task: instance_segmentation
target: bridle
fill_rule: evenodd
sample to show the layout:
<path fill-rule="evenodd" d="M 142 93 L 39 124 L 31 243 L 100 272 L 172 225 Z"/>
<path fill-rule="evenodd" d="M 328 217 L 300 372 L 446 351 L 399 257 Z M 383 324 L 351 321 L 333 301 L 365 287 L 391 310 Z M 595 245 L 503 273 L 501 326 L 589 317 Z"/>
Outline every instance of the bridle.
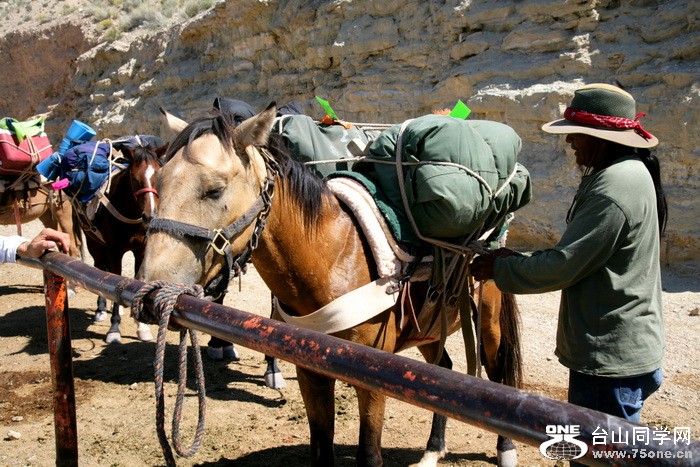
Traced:
<path fill-rule="evenodd" d="M 225 267 L 204 286 L 205 295 L 213 300 L 222 296 L 226 290 L 231 277 L 231 272 L 234 272 L 234 278 L 244 272 L 245 266 L 252 253 L 256 249 L 270 211 L 274 192 L 275 178 L 279 171 L 275 162 L 269 157 L 264 157 L 267 174 L 259 195 L 251 206 L 238 218 L 226 227 L 221 229 L 210 229 L 170 219 L 156 218 L 152 219 L 148 227 L 147 236 L 154 232 L 163 232 L 175 237 L 207 241 L 214 252 L 223 256 L 225 260 Z M 253 233 L 244 250 L 234 255 L 232 251 L 232 241 L 242 233 L 242 232 L 255 221 Z"/>

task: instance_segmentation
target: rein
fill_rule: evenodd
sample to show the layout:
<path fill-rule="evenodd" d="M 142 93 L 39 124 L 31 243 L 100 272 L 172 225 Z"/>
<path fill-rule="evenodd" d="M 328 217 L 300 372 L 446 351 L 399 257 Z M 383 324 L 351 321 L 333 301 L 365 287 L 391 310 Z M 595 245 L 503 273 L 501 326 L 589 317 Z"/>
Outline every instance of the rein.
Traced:
<path fill-rule="evenodd" d="M 264 228 L 271 206 L 277 170 L 273 168 L 270 161 L 266 160 L 266 166 L 268 174 L 260 193 L 251 207 L 246 210 L 244 214 L 223 229 L 209 229 L 191 224 L 170 219 L 156 218 L 152 219 L 148 227 L 147 236 L 152 232 L 163 232 L 175 237 L 207 241 L 213 250 L 224 257 L 226 265 L 205 287 L 205 295 L 214 299 L 218 298 L 225 292 L 231 277 L 232 270 L 237 277 L 243 270 L 253 251 L 258 246 L 259 238 Z M 243 232 L 243 231 L 255 221 L 254 231 L 246 247 L 241 253 L 233 255 L 231 242 Z"/>
<path fill-rule="evenodd" d="M 115 218 L 124 223 L 129 224 L 143 224 L 143 218 L 129 218 L 121 214 L 107 197 L 101 190 L 98 192 L 100 202 Z M 138 197 L 152 192 L 156 197 L 159 197 L 157 190 L 151 187 L 145 187 L 133 192 L 133 182 L 132 180 L 132 191 L 135 199 L 138 200 Z M 112 178 L 122 172 L 125 168 L 122 168 L 117 171 L 111 172 L 109 177 L 110 185 Z M 110 189 L 108 187 L 106 191 Z"/>

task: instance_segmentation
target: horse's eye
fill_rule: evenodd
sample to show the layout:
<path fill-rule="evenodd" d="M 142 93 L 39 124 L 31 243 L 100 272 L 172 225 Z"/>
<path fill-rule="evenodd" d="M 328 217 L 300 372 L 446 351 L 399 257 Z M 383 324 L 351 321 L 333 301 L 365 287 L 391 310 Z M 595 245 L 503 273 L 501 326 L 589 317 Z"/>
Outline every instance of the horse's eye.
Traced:
<path fill-rule="evenodd" d="M 222 195 L 224 191 L 224 188 L 213 188 L 215 189 L 211 189 L 204 192 L 202 198 L 205 199 L 210 199 L 215 200 L 219 199 Z"/>

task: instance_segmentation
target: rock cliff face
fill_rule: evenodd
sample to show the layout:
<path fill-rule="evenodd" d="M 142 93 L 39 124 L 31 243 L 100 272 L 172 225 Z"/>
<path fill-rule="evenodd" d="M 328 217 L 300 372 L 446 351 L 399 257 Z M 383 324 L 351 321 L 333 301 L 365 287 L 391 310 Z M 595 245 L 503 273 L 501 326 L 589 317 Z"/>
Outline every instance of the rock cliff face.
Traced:
<path fill-rule="evenodd" d="M 330 101 L 341 118 L 356 122 L 394 123 L 452 105 L 460 98 L 473 110 L 472 118 L 496 120 L 512 126 L 524 140 L 520 161 L 532 172 L 534 200 L 517 214 L 509 239 L 515 248 L 541 248 L 554 244 L 565 227 L 564 219 L 580 176 L 563 138 L 540 132 L 540 125 L 561 115 L 575 88 L 591 82 L 617 82 L 636 97 L 645 127 L 662 141 L 655 153 L 660 159 L 671 212 L 663 249 L 664 263 L 675 268 L 700 269 L 700 222 L 696 210 L 700 181 L 700 86 L 698 2 L 637 0 L 505 1 L 308 0 L 241 0 L 219 2 L 214 8 L 173 29 L 107 44 L 95 44 L 90 33 L 73 44 L 71 33 L 42 32 L 48 38 L 42 47 L 25 46 L 26 53 L 11 55 L 21 40 L 7 36 L 0 41 L 0 52 L 21 77 L 4 81 L 5 97 L 0 114 L 17 116 L 51 110 L 48 128 L 56 142 L 73 117 L 92 124 L 103 138 L 135 133 L 159 133 L 159 105 L 188 118 L 209 109 L 215 96 L 242 98 L 261 110 L 270 102 L 300 101 L 311 116 L 322 116 L 312 97 L 320 96 Z M 55 65 L 48 73 L 28 62 L 47 61 Z"/>

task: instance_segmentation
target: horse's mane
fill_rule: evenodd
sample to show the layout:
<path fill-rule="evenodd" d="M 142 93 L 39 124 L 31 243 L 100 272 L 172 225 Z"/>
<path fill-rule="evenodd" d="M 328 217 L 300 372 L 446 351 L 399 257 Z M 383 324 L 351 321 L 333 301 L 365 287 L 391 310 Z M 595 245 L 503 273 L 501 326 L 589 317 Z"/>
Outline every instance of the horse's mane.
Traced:
<path fill-rule="evenodd" d="M 292 158 L 279 135 L 270 134 L 266 147 L 260 149 L 269 153 L 277 165 L 279 177 L 282 181 L 283 186 L 277 188 L 284 191 L 299 208 L 302 214 L 303 221 L 307 227 L 312 227 L 317 224 L 321 214 L 324 196 L 330 195 L 330 191 L 326 186 L 324 181 L 300 162 Z M 169 147 L 166 156 L 166 160 L 170 160 L 180 149 L 189 147 L 194 140 L 206 134 L 213 134 L 227 150 L 234 150 L 235 146 L 234 137 L 235 122 L 226 114 L 216 113 L 212 116 L 204 116 L 196 118 L 181 132 L 177 136 Z M 246 151 L 235 151 L 246 167 L 249 163 L 249 159 Z M 182 156 L 187 157 L 187 150 Z"/>
<path fill-rule="evenodd" d="M 306 227 L 312 227 L 318 223 L 322 210 L 324 197 L 332 195 L 324 180 L 302 163 L 291 156 L 279 134 L 270 134 L 267 149 L 279 167 L 279 176 L 283 184 L 282 189 L 288 190 L 290 198 L 300 209 Z"/>
<path fill-rule="evenodd" d="M 146 145 L 142 146 L 138 145 L 133 148 L 132 162 L 135 164 L 146 163 L 151 163 L 158 162 L 158 155 L 153 147 Z"/>
<path fill-rule="evenodd" d="M 189 147 L 193 141 L 202 136 L 207 134 L 211 134 L 215 135 L 221 144 L 228 150 L 233 149 L 233 139 L 235 124 L 230 117 L 225 114 L 216 114 L 212 116 L 202 116 L 195 119 L 181 132 L 176 137 L 166 153 L 166 160 L 170 160 L 180 149 Z M 244 163 L 248 163 L 248 156 L 244 153 L 239 155 Z M 183 156 L 187 157 L 187 150 Z"/>

